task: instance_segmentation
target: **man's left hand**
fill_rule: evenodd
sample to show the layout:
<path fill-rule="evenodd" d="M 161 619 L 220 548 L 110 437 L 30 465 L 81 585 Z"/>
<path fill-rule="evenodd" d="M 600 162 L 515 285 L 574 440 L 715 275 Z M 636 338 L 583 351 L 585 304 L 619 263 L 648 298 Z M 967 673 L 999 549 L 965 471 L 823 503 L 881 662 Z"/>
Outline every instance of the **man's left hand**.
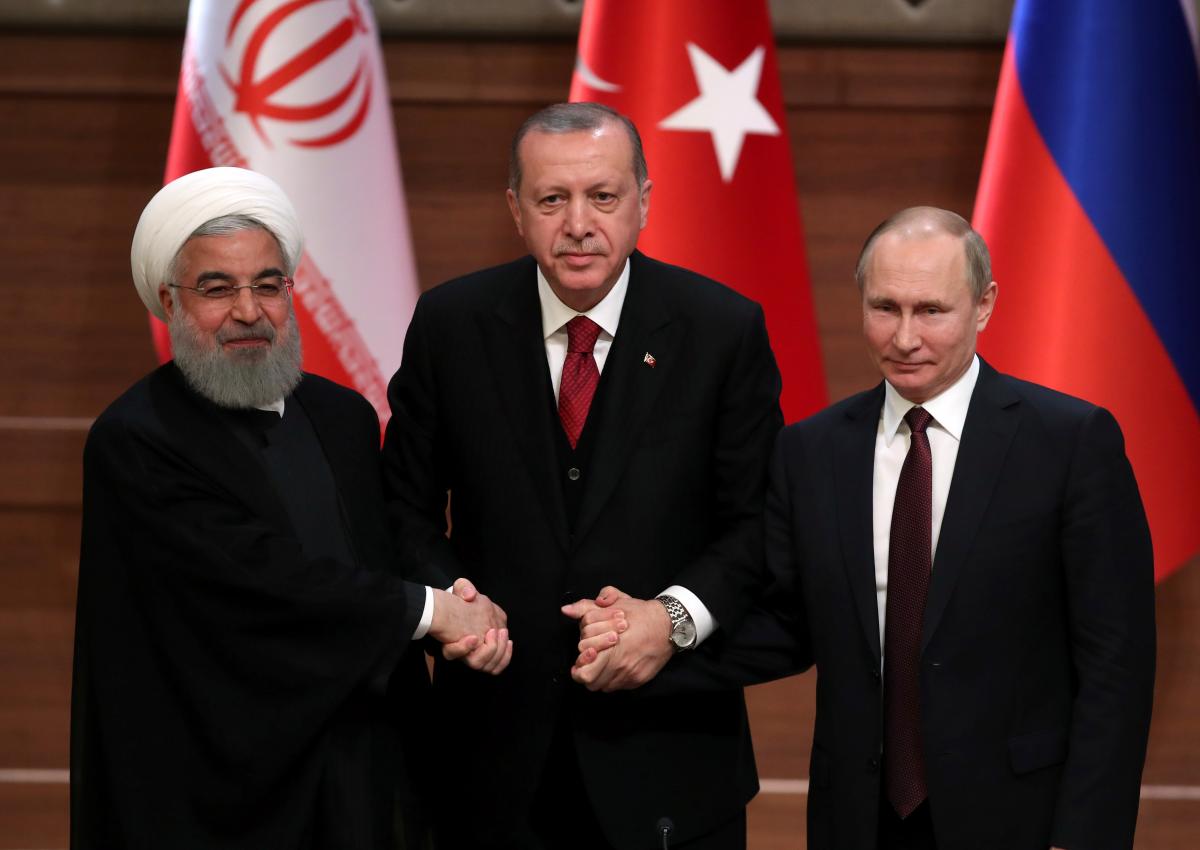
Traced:
<path fill-rule="evenodd" d="M 590 690 L 608 692 L 639 687 L 652 679 L 675 653 L 670 641 L 671 621 L 664 606 L 656 600 L 639 600 L 610 586 L 604 588 L 595 600 L 583 599 L 562 608 L 564 614 L 580 621 L 581 634 L 580 655 L 571 671 L 572 678 Z M 619 634 L 619 640 L 609 641 L 602 636 L 614 632 Z M 615 605 L 624 617 L 617 617 L 611 609 Z M 625 623 L 624 629 L 609 624 Z"/>

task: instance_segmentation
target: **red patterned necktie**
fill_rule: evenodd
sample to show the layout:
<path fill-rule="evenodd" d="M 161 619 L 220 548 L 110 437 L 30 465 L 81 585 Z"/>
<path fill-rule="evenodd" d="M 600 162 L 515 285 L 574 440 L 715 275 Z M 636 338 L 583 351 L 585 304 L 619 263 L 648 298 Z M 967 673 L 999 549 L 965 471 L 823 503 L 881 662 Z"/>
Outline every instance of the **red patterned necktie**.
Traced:
<path fill-rule="evenodd" d="M 559 415 L 571 447 L 575 448 L 584 426 L 600 375 L 593 353 L 594 346 L 601 329 L 596 323 L 584 316 L 578 316 L 567 323 L 568 349 L 563 367 L 559 391 Z"/>
<path fill-rule="evenodd" d="M 914 406 L 904 417 L 911 430 L 911 442 L 899 477 L 891 523 L 885 620 L 884 667 L 885 738 L 884 751 L 888 800 L 902 819 L 910 815 L 927 796 L 924 756 L 920 722 L 919 659 L 923 616 L 931 572 L 932 459 L 926 428 L 933 418 L 926 410 Z"/>

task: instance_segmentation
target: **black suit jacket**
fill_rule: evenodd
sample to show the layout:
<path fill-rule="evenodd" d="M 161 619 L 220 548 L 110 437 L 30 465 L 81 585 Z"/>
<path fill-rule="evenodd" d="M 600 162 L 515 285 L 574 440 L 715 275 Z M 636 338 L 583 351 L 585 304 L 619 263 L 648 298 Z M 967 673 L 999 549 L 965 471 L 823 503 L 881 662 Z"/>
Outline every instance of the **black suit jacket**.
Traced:
<path fill-rule="evenodd" d="M 938 845 L 943 850 L 1044 848 L 1052 844 L 1075 850 L 1131 847 L 1150 716 L 1155 655 L 1152 552 L 1146 520 L 1118 426 L 1107 410 L 998 373 L 983 363 L 962 436 L 934 562 L 924 619 L 920 671 L 923 734 L 930 807 Z M 767 505 L 768 558 L 799 625 L 799 643 L 817 667 L 817 704 L 808 801 L 809 848 L 874 849 L 881 780 L 883 714 L 880 649 L 872 541 L 872 486 L 874 443 L 884 394 L 882 384 L 783 430 L 774 456 Z"/>
<path fill-rule="evenodd" d="M 359 395 L 315 376 L 306 376 L 286 403 L 307 413 L 332 473 L 354 563 L 305 555 L 281 499 L 258 456 L 234 434 L 228 415 L 190 389 L 174 364 L 166 364 L 135 385 L 97 418 L 85 447 L 83 516 L 72 701 L 71 780 L 72 846 L 80 848 L 379 848 L 392 846 L 392 789 L 398 769 L 390 719 L 420 708 L 427 681 L 419 653 L 402 655 L 421 613 L 425 593 L 389 571 L 396 569 L 382 501 L 376 413 Z M 401 667 L 391 699 L 384 692 L 398 663 Z"/>
<path fill-rule="evenodd" d="M 553 396 L 543 340 L 534 261 L 529 257 L 444 284 L 421 296 L 406 338 L 403 364 L 388 389 L 393 414 L 384 447 L 386 487 L 402 548 L 419 579 L 445 588 L 457 576 L 469 577 L 507 611 L 514 645 L 513 663 L 499 678 L 485 677 L 456 664 L 438 664 L 433 687 L 445 753 L 439 766 L 486 789 L 470 799 L 476 817 L 450 825 L 490 842 L 509 834 L 525 819 L 560 711 L 569 710 L 585 784 L 609 841 L 620 847 L 652 847 L 659 817 L 672 817 L 677 841 L 707 831 L 738 813 L 757 787 L 741 691 L 633 703 L 627 694 L 589 694 L 569 679 L 579 628 L 558 609 L 611 583 L 639 598 L 651 598 L 673 583 L 683 584 L 705 601 L 723 628 L 735 627 L 763 578 L 761 512 L 767 457 L 781 422 L 778 375 L 759 306 L 711 281 L 635 253 L 618 331 L 609 353 L 586 429 L 595 437 L 573 532 L 567 521 Z M 453 532 L 445 536 L 447 491 Z"/>

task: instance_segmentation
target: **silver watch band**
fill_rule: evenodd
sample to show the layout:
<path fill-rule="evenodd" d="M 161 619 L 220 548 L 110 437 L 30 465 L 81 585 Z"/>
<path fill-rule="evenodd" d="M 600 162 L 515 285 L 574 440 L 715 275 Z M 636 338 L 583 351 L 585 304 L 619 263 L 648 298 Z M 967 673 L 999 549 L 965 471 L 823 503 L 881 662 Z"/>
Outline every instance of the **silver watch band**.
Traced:
<path fill-rule="evenodd" d="M 684 606 L 677 598 L 667 595 L 662 595 L 655 598 L 664 605 L 670 618 L 673 629 L 686 619 L 690 619 L 690 615 Z"/>
<path fill-rule="evenodd" d="M 693 620 L 686 608 L 677 598 L 667 595 L 655 597 L 665 608 L 671 622 L 672 629 L 669 638 L 676 651 L 680 651 L 693 648 L 696 644 L 697 635 Z"/>

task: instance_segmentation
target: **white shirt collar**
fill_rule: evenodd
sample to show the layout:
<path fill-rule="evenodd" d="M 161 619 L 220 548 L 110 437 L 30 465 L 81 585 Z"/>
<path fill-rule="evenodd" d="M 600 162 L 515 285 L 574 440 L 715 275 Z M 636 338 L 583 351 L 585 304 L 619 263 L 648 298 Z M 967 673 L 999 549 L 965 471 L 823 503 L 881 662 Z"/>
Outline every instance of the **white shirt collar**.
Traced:
<path fill-rule="evenodd" d="M 949 387 L 937 396 L 920 405 L 928 411 L 938 426 L 956 440 L 960 441 L 972 394 L 980 372 L 979 357 L 975 355 L 965 373 Z M 906 399 L 889 383 L 885 381 L 885 398 L 882 414 L 885 441 L 889 446 L 897 433 L 904 416 L 915 405 Z"/>
<path fill-rule="evenodd" d="M 553 291 L 539 266 L 537 270 L 538 292 L 540 304 L 544 339 L 559 331 L 572 319 L 579 315 L 584 315 L 596 323 L 611 338 L 615 337 L 624 300 L 627 292 L 630 273 L 630 263 L 627 257 L 622 271 L 614 286 L 600 302 L 588 311 L 580 313 L 563 303 Z"/>
<path fill-rule="evenodd" d="M 255 408 L 267 412 L 276 412 L 281 418 L 284 414 L 285 406 L 285 399 L 282 398 L 275 402 Z"/>

